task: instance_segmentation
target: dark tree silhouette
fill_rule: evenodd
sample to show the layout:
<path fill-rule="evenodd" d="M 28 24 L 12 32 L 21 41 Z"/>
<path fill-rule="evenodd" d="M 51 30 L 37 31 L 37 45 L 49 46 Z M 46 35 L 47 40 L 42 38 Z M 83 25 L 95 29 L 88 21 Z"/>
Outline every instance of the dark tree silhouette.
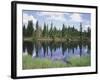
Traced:
<path fill-rule="evenodd" d="M 28 21 L 27 32 L 27 36 L 30 37 L 33 35 L 33 30 L 34 32 L 33 26 L 33 22 L 32 21 Z"/>

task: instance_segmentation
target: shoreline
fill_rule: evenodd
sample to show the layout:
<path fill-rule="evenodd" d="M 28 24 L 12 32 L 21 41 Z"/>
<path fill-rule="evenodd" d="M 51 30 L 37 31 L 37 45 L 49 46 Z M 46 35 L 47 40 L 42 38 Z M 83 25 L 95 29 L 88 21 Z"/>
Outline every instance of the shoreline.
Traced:
<path fill-rule="evenodd" d="M 83 41 L 92 42 L 88 40 L 90 39 L 85 40 L 75 39 L 70 39 L 58 38 L 53 38 L 55 39 L 49 38 L 40 38 L 36 39 L 30 38 L 23 38 L 23 41 L 39 41 L 44 42 L 42 41 L 49 42 L 53 41 L 56 42 L 76 42 L 81 41 L 85 42 Z"/>

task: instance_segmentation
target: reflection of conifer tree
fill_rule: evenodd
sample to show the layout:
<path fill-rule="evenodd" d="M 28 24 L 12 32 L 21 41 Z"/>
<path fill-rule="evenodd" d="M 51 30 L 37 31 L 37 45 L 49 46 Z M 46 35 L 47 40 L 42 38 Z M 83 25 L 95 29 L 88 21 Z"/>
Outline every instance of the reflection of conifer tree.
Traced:
<path fill-rule="evenodd" d="M 71 48 L 74 55 L 74 48 L 76 47 L 77 43 L 78 42 L 71 42 Z"/>
<path fill-rule="evenodd" d="M 39 51 L 38 53 L 39 48 L 38 50 L 39 47 L 37 41 L 35 45 L 37 46 L 35 46 L 36 50 L 36 57 L 38 57 Z"/>
<path fill-rule="evenodd" d="M 62 43 L 62 52 L 63 56 L 66 50 L 66 46 L 68 46 L 64 43 Z"/>
<path fill-rule="evenodd" d="M 74 53 L 74 46 L 72 49 L 73 55 Z"/>
<path fill-rule="evenodd" d="M 82 54 L 82 44 L 79 44 L 80 52 L 80 57 Z M 80 41 L 80 43 L 81 43 L 81 42 Z"/>
<path fill-rule="evenodd" d="M 47 51 L 46 49 L 47 52 L 47 56 L 48 54 L 48 41 L 47 44 Z"/>
<path fill-rule="evenodd" d="M 37 42 L 38 48 L 38 57 L 41 50 L 41 42 L 39 42 L 41 41 Z"/>
<path fill-rule="evenodd" d="M 53 51 L 51 47 L 51 56 L 52 58 Z"/>
<path fill-rule="evenodd" d="M 32 42 L 26 42 L 28 54 L 31 55 L 32 55 L 33 51 L 33 46 Z"/>
<path fill-rule="evenodd" d="M 43 46 L 44 55 L 45 57 L 46 51 L 46 46 L 45 42 L 41 45 Z"/>
<path fill-rule="evenodd" d="M 46 42 L 46 54 L 48 54 L 48 42 Z"/>
<path fill-rule="evenodd" d="M 69 42 L 68 45 L 68 54 L 70 51 Z"/>
<path fill-rule="evenodd" d="M 52 46 L 54 51 L 56 51 L 56 43 L 54 42 L 53 41 Z"/>
<path fill-rule="evenodd" d="M 66 45 L 68 45 L 68 53 L 70 53 L 72 46 L 72 44 L 71 46 L 72 42 L 70 42 Z"/>
<path fill-rule="evenodd" d="M 89 54 L 91 49 L 91 46 L 88 42 L 87 49 L 88 49 L 87 53 Z"/>
<path fill-rule="evenodd" d="M 51 51 L 50 49 L 51 53 L 51 56 L 52 58 L 53 50 L 52 42 L 50 43 L 50 47 Z"/>
<path fill-rule="evenodd" d="M 25 52 L 26 46 L 26 44 L 23 40 L 23 52 Z"/>

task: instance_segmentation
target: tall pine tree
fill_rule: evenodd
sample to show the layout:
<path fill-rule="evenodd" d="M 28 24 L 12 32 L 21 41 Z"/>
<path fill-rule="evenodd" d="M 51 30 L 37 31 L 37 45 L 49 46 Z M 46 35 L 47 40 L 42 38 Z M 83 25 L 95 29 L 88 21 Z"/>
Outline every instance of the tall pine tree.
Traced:
<path fill-rule="evenodd" d="M 62 32 L 62 37 L 66 36 L 65 35 L 65 25 L 63 23 Z"/>
<path fill-rule="evenodd" d="M 27 37 L 31 37 L 33 34 L 33 29 L 34 31 L 33 27 L 33 23 L 30 19 L 30 21 L 28 21 L 27 32 Z"/>
<path fill-rule="evenodd" d="M 44 26 L 43 33 L 42 33 L 45 38 L 46 34 L 46 24 L 44 22 Z"/>
<path fill-rule="evenodd" d="M 24 24 L 23 26 L 23 37 L 27 36 L 26 35 L 26 29 Z"/>

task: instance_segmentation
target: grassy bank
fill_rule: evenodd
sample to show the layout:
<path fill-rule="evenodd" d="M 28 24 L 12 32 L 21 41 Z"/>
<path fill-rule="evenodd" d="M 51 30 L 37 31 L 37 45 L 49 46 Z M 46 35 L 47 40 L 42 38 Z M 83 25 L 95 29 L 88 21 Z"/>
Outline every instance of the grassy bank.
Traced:
<path fill-rule="evenodd" d="M 47 37 L 35 38 L 30 37 L 26 38 L 23 38 L 24 41 L 52 41 L 59 42 L 63 42 L 70 41 L 68 42 L 73 41 L 80 41 L 80 38 L 81 37 L 73 38 L 61 38 L 55 37 L 53 38 Z M 84 37 L 81 41 L 86 41 L 90 42 L 90 39 L 85 39 Z"/>
<path fill-rule="evenodd" d="M 23 68 L 24 69 L 32 69 L 45 68 L 53 68 L 66 67 L 73 67 L 78 66 L 76 67 L 81 66 L 90 66 L 91 61 L 90 63 L 90 57 L 88 56 L 84 56 L 80 58 L 78 57 L 73 57 L 68 60 L 70 63 L 70 64 L 65 63 L 61 61 L 53 61 L 49 59 L 44 59 L 36 58 L 32 59 L 32 57 L 28 55 L 29 56 L 23 56 L 23 62 L 22 60 Z"/>
<path fill-rule="evenodd" d="M 66 39 L 56 38 L 48 38 L 42 37 L 44 38 L 37 38 L 39 39 L 35 38 L 30 38 L 32 37 L 28 38 L 25 38 L 22 40 L 27 41 L 39 41 L 43 42 L 41 41 L 45 42 L 43 41 L 47 42 L 54 41 L 59 42 L 63 42 L 68 41 Z"/>

